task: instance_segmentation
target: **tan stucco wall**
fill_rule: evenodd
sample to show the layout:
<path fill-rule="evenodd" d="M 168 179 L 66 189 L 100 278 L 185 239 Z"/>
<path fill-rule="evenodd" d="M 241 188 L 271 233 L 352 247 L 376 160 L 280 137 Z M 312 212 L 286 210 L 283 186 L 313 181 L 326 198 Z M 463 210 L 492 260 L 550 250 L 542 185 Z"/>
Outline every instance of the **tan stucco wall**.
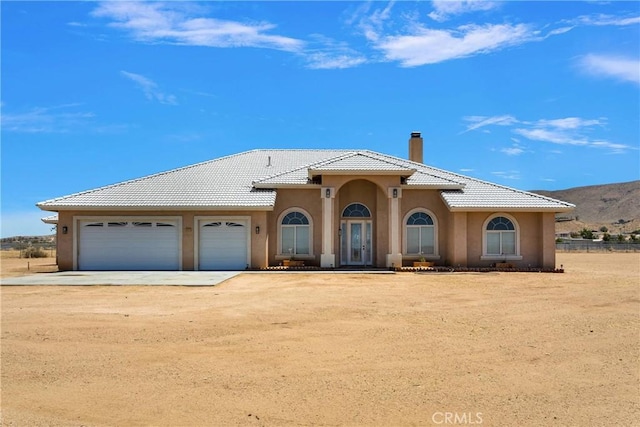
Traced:
<path fill-rule="evenodd" d="M 300 208 L 307 212 L 311 217 L 312 227 L 312 258 L 297 257 L 304 260 L 306 265 L 319 265 L 322 241 L 322 207 L 321 192 L 319 188 L 313 189 L 281 189 L 277 190 L 276 204 L 273 211 L 268 213 L 268 235 L 273 237 L 269 238 L 268 247 L 268 265 L 277 265 L 281 263 L 282 257 L 278 257 L 278 245 L 278 219 L 285 211 L 291 208 Z"/>
<path fill-rule="evenodd" d="M 75 235 L 78 231 L 77 224 L 79 218 L 96 217 L 150 217 L 159 218 L 164 217 L 181 218 L 182 270 L 192 270 L 196 268 L 195 230 L 197 229 L 196 218 L 231 217 L 241 217 L 249 219 L 251 239 L 251 263 L 254 268 L 267 267 L 267 251 L 268 233 L 266 233 L 267 225 L 267 212 L 261 211 L 190 211 L 186 212 L 180 211 L 143 211 L 114 210 L 110 211 L 65 211 L 59 212 L 58 229 L 58 266 L 61 271 L 74 270 L 74 243 Z M 257 225 L 261 227 L 261 233 L 256 235 L 254 230 Z M 68 230 L 67 234 L 61 233 L 65 225 Z"/>
<path fill-rule="evenodd" d="M 440 258 L 432 260 L 438 265 L 448 265 L 450 256 L 448 252 L 450 229 L 450 218 L 451 214 L 440 197 L 439 191 L 435 190 L 408 190 L 404 189 L 402 193 L 401 206 L 401 221 L 404 226 L 406 215 L 411 211 L 419 208 L 428 210 L 435 216 L 434 220 L 437 224 L 438 242 L 438 253 Z M 404 265 L 410 265 L 417 257 L 405 256 Z M 403 254 L 405 251 L 404 234 L 402 240 Z"/>
<path fill-rule="evenodd" d="M 555 224 L 554 213 L 518 212 L 501 212 L 514 218 L 518 225 L 521 260 L 508 260 L 519 267 L 534 267 L 555 268 L 555 236 L 554 229 L 549 224 Z M 499 261 L 499 257 L 492 259 L 481 259 L 483 250 L 483 226 L 488 217 L 493 216 L 495 213 L 481 212 L 469 212 L 467 216 L 467 258 L 468 266 L 488 266 Z"/>
<path fill-rule="evenodd" d="M 313 254 L 305 260 L 308 265 L 320 265 L 323 231 L 323 201 L 321 189 L 317 187 L 309 189 L 278 189 L 274 211 L 64 211 L 59 213 L 58 232 L 58 263 L 60 270 L 73 270 L 74 234 L 78 231 L 73 217 L 137 216 L 156 217 L 179 217 L 181 221 L 182 251 L 182 270 L 192 270 L 198 267 L 195 247 L 196 217 L 244 217 L 250 219 L 251 267 L 260 268 L 281 263 L 283 256 L 278 253 L 278 219 L 284 211 L 293 207 L 301 208 L 310 215 L 313 227 L 312 240 Z M 485 212 L 449 212 L 437 190 L 412 190 L 402 189 L 399 200 L 399 212 L 401 251 L 405 251 L 402 228 L 406 214 L 415 208 L 423 208 L 432 212 L 438 224 L 438 259 L 434 259 L 436 265 L 487 266 L 496 263 L 495 259 L 482 259 L 484 222 L 493 213 Z M 400 185 L 399 176 L 378 176 L 367 179 L 355 176 L 325 176 L 321 187 L 334 188 L 335 195 L 331 229 L 336 265 L 340 265 L 340 243 L 338 232 L 342 212 L 347 205 L 357 202 L 362 203 L 371 210 L 374 242 L 373 259 L 376 266 L 384 266 L 391 249 L 389 222 L 391 206 L 386 189 Z M 555 224 L 554 213 L 503 212 L 513 217 L 518 222 L 521 260 L 509 261 L 523 267 L 555 268 Z M 403 265 L 409 265 L 416 257 L 404 256 Z M 260 226 L 260 234 L 255 233 L 255 226 Z M 68 229 L 67 235 L 61 232 L 64 226 Z"/>

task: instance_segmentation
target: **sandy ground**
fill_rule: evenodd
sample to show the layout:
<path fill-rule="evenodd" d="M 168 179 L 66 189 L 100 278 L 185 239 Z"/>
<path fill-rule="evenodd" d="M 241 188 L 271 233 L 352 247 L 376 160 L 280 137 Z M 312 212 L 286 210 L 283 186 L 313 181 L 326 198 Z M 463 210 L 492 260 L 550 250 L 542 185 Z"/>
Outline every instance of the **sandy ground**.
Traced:
<path fill-rule="evenodd" d="M 22 276 L 30 274 L 52 272 L 58 271 L 55 256 L 55 251 L 47 251 L 47 254 L 51 254 L 52 256 L 44 258 L 19 258 L 20 252 L 15 250 L 4 250 L 0 252 L 0 278 Z"/>
<path fill-rule="evenodd" d="M 127 425 L 218 426 L 341 425 L 393 426 L 416 425 L 551 426 L 633 426 L 640 420 L 639 326 L 640 320 L 640 254 L 557 254 L 566 274 L 523 273 L 358 275 L 354 274 L 245 274 L 211 288 L 159 287 L 1 287 L 2 307 L 2 425 Z"/>

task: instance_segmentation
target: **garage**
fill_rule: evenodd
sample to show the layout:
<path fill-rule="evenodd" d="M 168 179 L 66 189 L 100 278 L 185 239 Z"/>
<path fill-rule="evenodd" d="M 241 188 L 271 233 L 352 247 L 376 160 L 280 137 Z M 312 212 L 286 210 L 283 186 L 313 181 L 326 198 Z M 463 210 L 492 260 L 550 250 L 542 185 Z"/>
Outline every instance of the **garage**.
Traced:
<path fill-rule="evenodd" d="M 248 232 L 249 228 L 247 220 L 227 219 L 216 219 L 214 220 L 201 220 L 199 226 L 198 246 L 199 270 L 244 270 L 249 265 L 248 240 L 249 237 Z"/>
<path fill-rule="evenodd" d="M 177 220 L 137 219 L 133 220 L 111 219 L 83 220 L 79 221 L 78 256 L 77 260 L 78 270 L 180 270 L 180 262 L 179 225 Z"/>

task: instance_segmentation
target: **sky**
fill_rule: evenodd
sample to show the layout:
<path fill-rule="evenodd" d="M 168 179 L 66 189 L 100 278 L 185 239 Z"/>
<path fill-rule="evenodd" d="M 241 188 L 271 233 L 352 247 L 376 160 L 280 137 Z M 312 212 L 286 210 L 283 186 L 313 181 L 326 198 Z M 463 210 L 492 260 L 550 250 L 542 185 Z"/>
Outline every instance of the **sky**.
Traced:
<path fill-rule="evenodd" d="M 640 179 L 640 2 L 484 1 L 374 1 L 98 2 L 49 2 L 1 1 L 1 236 L 51 234 L 51 227 L 39 219 L 50 214 L 35 207 L 37 202 L 253 149 L 268 148 L 326 148 L 367 149 L 407 158 L 410 132 L 420 131 L 424 139 L 425 164 L 523 190 L 552 190 Z"/>

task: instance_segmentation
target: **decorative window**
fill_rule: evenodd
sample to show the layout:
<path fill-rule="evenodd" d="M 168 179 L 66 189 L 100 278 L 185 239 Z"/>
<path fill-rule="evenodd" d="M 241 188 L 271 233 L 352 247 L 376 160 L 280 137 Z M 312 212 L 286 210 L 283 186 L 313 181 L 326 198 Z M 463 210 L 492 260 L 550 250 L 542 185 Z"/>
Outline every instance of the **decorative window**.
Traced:
<path fill-rule="evenodd" d="M 220 222 L 210 222 L 212 223 L 207 223 L 202 226 L 204 227 L 219 227 L 223 224 Z"/>
<path fill-rule="evenodd" d="M 226 222 L 226 225 L 229 227 L 244 227 L 244 225 L 239 223 L 233 222 Z"/>
<path fill-rule="evenodd" d="M 158 227 L 173 227 L 176 225 L 168 223 L 157 222 L 156 225 Z"/>
<path fill-rule="evenodd" d="M 309 219 L 305 214 L 299 211 L 290 211 L 282 219 L 280 223 L 281 247 L 281 253 L 284 255 L 309 255 L 311 252 L 311 227 Z"/>
<path fill-rule="evenodd" d="M 405 223 L 405 232 L 406 254 L 411 255 L 437 255 L 436 236 L 436 225 L 431 215 L 424 211 L 420 210 L 413 213 L 408 216 Z"/>
<path fill-rule="evenodd" d="M 108 227 L 123 227 L 127 226 L 128 223 L 126 222 L 109 222 L 108 225 Z"/>
<path fill-rule="evenodd" d="M 485 230 L 485 254 L 490 255 L 501 256 L 518 255 L 517 232 L 516 224 L 510 219 L 504 216 L 497 216 L 488 221 Z"/>
<path fill-rule="evenodd" d="M 150 222 L 134 222 L 132 223 L 134 227 L 152 227 L 152 223 Z"/>
<path fill-rule="evenodd" d="M 345 208 L 343 212 L 342 217 L 368 218 L 372 217 L 370 211 L 367 207 L 360 203 L 352 203 Z"/>
<path fill-rule="evenodd" d="M 94 223 L 90 223 L 83 225 L 86 227 L 103 227 L 104 225 L 104 223 L 102 222 L 98 222 Z"/>

